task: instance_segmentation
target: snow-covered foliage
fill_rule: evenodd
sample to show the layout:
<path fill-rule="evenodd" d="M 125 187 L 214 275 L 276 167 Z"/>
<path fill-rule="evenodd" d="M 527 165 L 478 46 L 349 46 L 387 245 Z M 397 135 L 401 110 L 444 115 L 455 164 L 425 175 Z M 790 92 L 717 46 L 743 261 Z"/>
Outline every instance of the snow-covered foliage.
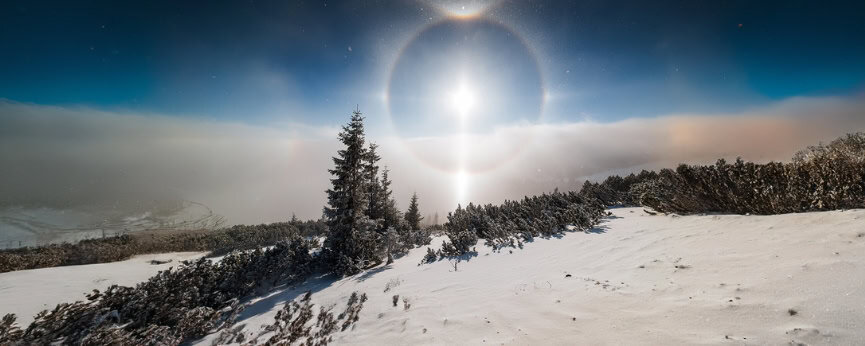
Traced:
<path fill-rule="evenodd" d="M 375 162 L 365 144 L 363 117 L 359 111 L 355 111 L 352 115 L 350 123 L 344 126 L 338 137 L 345 148 L 338 151 L 337 156 L 333 158 L 334 168 L 329 170 L 332 175 L 332 187 L 327 190 L 328 204 L 324 209 L 329 231 L 324 247 L 324 254 L 335 272 L 341 274 L 353 274 L 367 267 L 381 262 L 382 244 L 376 231 L 378 225 L 368 215 L 372 191 L 376 190 L 373 185 L 375 181 L 370 181 L 370 161 Z"/>
<path fill-rule="evenodd" d="M 23 332 L 15 325 L 16 317 L 14 314 L 5 314 L 0 321 L 0 345 L 4 345 L 11 344 L 16 341 L 20 339 Z"/>
<path fill-rule="evenodd" d="M 865 133 L 856 133 L 837 139 L 828 144 L 810 147 L 796 154 L 792 162 L 786 163 L 773 162 L 762 164 L 737 160 L 731 164 L 722 159 L 713 165 L 703 166 L 680 165 L 675 170 L 665 169 L 660 171 L 657 179 L 634 185 L 632 192 L 641 204 L 659 211 L 685 214 L 692 213 L 714 212 L 748 214 L 774 214 L 841 209 L 865 208 Z"/>
<path fill-rule="evenodd" d="M 344 126 L 338 137 L 344 146 L 333 159 L 334 168 L 330 170 L 332 187 L 327 190 L 328 204 L 324 209 L 329 232 L 324 245 L 323 254 L 329 268 L 338 275 L 351 275 L 381 263 L 385 257 L 391 262 L 393 255 L 413 246 L 418 237 L 410 235 L 393 198 L 386 167 L 379 179 L 377 162 L 381 159 L 376 152 L 377 145 L 371 144 L 366 146 L 362 112 L 354 111 L 349 123 Z M 392 231 L 396 231 L 402 237 L 395 237 Z"/>
<path fill-rule="evenodd" d="M 313 314 L 331 306 L 335 319 L 343 311 L 352 292 L 365 292 L 368 298 L 354 327 L 332 334 L 333 344 L 374 345 L 484 345 L 488 344 L 567 345 L 577 340 L 586 344 L 691 344 L 748 343 L 777 345 L 789 343 L 859 345 L 865 338 L 865 309 L 855 309 L 865 301 L 865 290 L 860 289 L 865 269 L 865 232 L 860 225 L 865 216 L 865 209 L 766 216 L 715 215 L 675 217 L 646 213 L 644 208 L 613 208 L 611 217 L 603 219 L 596 234 L 569 233 L 548 239 L 537 238 L 519 251 L 494 251 L 478 243 L 478 256 L 461 262 L 456 272 L 449 260 L 418 266 L 428 249 L 418 247 L 386 268 L 342 279 L 314 276 L 303 284 L 291 285 L 241 300 L 249 304 L 229 329 L 245 336 L 245 344 L 274 322 L 276 314 L 289 302 L 301 298 L 306 291 L 312 291 Z M 30 275 L 0 274 L 0 283 L 75 299 L 86 288 L 64 288 L 57 276 L 82 275 L 89 279 L 122 277 L 137 267 L 150 268 L 143 260 L 149 256 L 134 261 L 29 271 Z M 29 323 L 34 314 L 6 302 L 17 300 L 41 307 L 43 294 L 26 295 L 26 289 L 6 289 L 0 297 L 0 315 L 18 310 L 21 323 Z M 203 346 L 228 343 L 215 341 L 220 331 L 190 343 Z M 151 272 L 142 270 L 134 281 L 147 279 Z M 410 309 L 404 310 L 404 297 L 409 298 Z M 269 333 L 257 340 L 266 343 Z M 400 295 L 394 308 L 393 295 Z M 788 308 L 799 312 L 790 317 Z M 307 325 L 318 322 L 317 315 Z"/>
<path fill-rule="evenodd" d="M 365 293 L 359 295 L 357 292 L 353 292 L 348 300 L 345 310 L 335 317 L 332 311 L 334 306 L 324 307 L 319 307 L 317 315 L 311 301 L 312 293 L 308 291 L 299 299 L 286 302 L 281 310 L 277 312 L 274 323 L 267 325 L 256 335 L 248 339 L 242 328 L 224 330 L 214 342 L 214 344 L 241 343 L 248 345 L 295 345 L 321 346 L 326 345 L 333 341 L 332 334 L 352 328 L 359 319 L 359 314 L 367 297 Z"/>
<path fill-rule="evenodd" d="M 413 194 L 410 200 L 410 204 L 407 210 L 405 215 L 405 219 L 408 224 L 409 229 L 416 230 L 421 229 L 420 222 L 424 219 L 420 214 L 417 192 Z"/>
<path fill-rule="evenodd" d="M 608 176 L 602 183 L 594 183 L 587 180 L 580 190 L 580 194 L 600 200 L 605 206 L 640 206 L 640 201 L 631 192 L 631 188 L 638 184 L 658 178 L 657 172 L 652 171 L 643 170 L 637 174 L 630 174 L 624 177 L 614 175 Z"/>
<path fill-rule="evenodd" d="M 86 240 L 73 244 L 55 244 L 38 247 L 0 250 L 0 272 L 70 265 L 101 263 L 123 260 L 139 254 L 193 251 L 210 251 L 212 255 L 221 255 L 236 250 L 248 250 L 273 245 L 282 240 L 297 236 L 316 237 L 325 233 L 326 227 L 322 221 L 305 221 L 293 220 L 288 222 L 254 225 L 240 225 L 216 230 L 186 231 L 166 231 L 140 232 L 110 238 Z"/>
<path fill-rule="evenodd" d="M 450 241 L 443 244 L 441 251 L 443 256 L 455 256 L 467 253 L 474 247 L 479 239 L 485 239 L 487 244 L 492 247 L 515 246 L 539 236 L 552 236 L 567 231 L 570 226 L 573 230 L 584 231 L 590 230 L 598 223 L 604 212 L 604 206 L 598 199 L 571 192 L 564 193 L 556 191 L 550 194 L 528 197 L 518 201 L 506 201 L 500 205 L 475 206 L 471 202 L 465 209 L 459 206 L 453 213 L 449 213 L 445 231 Z"/>
<path fill-rule="evenodd" d="M 59 341 L 64 344 L 100 345 L 105 344 L 147 344 L 174 345 L 203 336 L 210 331 L 229 325 L 241 308 L 239 300 L 250 295 L 260 288 L 299 281 L 306 278 L 319 264 L 318 258 L 310 254 L 316 243 L 296 237 L 263 251 L 237 252 L 227 255 L 219 263 L 204 259 L 186 263 L 175 270 L 169 269 L 134 287 L 112 286 L 102 292 L 95 290 L 87 296 L 87 301 L 60 304 L 51 311 L 46 310 L 36 316 L 34 321 L 24 331 L 13 325 L 13 317 L 6 317 L 0 325 L 0 340 L 13 345 L 47 344 Z"/>

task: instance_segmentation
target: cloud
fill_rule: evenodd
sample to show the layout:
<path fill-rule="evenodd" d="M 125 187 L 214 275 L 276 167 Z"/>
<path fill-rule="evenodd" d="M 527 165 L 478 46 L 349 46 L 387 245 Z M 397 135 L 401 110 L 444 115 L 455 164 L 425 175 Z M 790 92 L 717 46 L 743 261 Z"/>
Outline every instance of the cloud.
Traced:
<path fill-rule="evenodd" d="M 337 150 L 336 129 L 295 124 L 274 128 L 200 119 L 191 119 L 127 112 L 0 102 L 0 202 L 4 205 L 29 205 L 65 208 L 86 205 L 124 206 L 151 200 L 186 199 L 204 203 L 233 223 L 254 223 L 286 220 L 293 212 L 304 219 L 320 217 L 330 176 L 325 171 L 332 166 L 331 158 Z M 372 139 L 381 145 L 382 163 L 391 169 L 395 196 L 404 209 L 412 192 L 418 192 L 424 214 L 438 210 L 443 215 L 456 206 L 454 153 L 467 149 L 470 200 L 483 203 L 495 203 L 557 188 L 574 190 L 587 178 L 600 179 L 611 173 L 626 174 L 634 170 L 667 167 L 680 162 L 708 164 L 721 157 L 731 159 L 738 156 L 755 161 L 788 160 L 794 152 L 806 146 L 833 139 L 845 133 L 865 130 L 865 99 L 855 98 L 796 98 L 737 114 L 682 114 L 653 118 L 630 119 L 611 123 L 587 122 L 505 126 L 488 133 L 468 135 L 466 148 L 459 148 L 456 136 L 401 138 L 387 136 Z"/>
<path fill-rule="evenodd" d="M 0 201 L 5 205 L 40 205 L 63 208 L 86 204 L 127 206 L 157 200 L 187 199 L 204 203 L 233 222 L 245 223 L 286 219 L 293 212 L 311 217 L 320 213 L 327 180 L 323 173 L 332 152 L 336 151 L 335 129 L 304 127 L 296 124 L 287 129 L 275 129 L 195 119 L 183 119 L 153 115 L 108 112 L 85 108 L 66 108 L 10 103 L 2 103 L 0 110 L 0 174 L 4 177 L 0 185 Z"/>
<path fill-rule="evenodd" d="M 796 151 L 807 146 L 830 140 L 849 132 L 865 131 L 865 101 L 861 98 L 796 98 L 738 114 L 682 114 L 651 118 L 635 118 L 611 123 L 585 122 L 502 127 L 489 134 L 472 135 L 469 140 L 470 171 L 469 194 L 474 201 L 494 203 L 554 189 L 578 189 L 585 179 L 602 179 L 611 173 L 624 174 L 642 169 L 656 169 L 674 166 L 680 162 L 696 164 L 712 163 L 719 158 L 734 159 L 738 157 L 753 161 L 788 161 Z M 456 166 L 453 156 L 458 138 L 454 137 L 426 138 L 406 141 L 415 166 L 438 170 Z M 453 192 L 453 189 L 430 188 L 424 193 L 433 194 L 437 191 Z M 453 186 L 454 178 L 447 182 L 440 186 Z M 451 206 L 454 202 L 453 195 L 448 195 Z M 447 205 L 444 199 L 436 205 Z M 396 169 L 395 177 L 399 177 L 400 169 Z"/>

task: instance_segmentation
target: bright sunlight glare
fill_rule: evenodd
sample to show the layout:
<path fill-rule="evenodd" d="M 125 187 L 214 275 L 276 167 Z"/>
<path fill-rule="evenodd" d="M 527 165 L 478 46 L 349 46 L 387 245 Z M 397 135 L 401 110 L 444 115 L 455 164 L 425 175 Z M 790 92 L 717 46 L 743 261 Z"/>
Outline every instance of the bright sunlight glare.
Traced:
<path fill-rule="evenodd" d="M 468 113 L 475 105 L 475 96 L 473 91 L 466 82 L 462 82 L 455 91 L 451 94 L 451 104 L 454 109 L 458 111 L 459 115 L 463 116 L 468 115 Z"/>
<path fill-rule="evenodd" d="M 475 95 L 472 89 L 463 77 L 456 90 L 451 94 L 451 105 L 457 112 L 459 117 L 458 142 L 456 155 L 458 162 L 455 185 L 458 204 L 466 203 L 468 198 L 469 178 L 466 168 L 469 154 L 469 149 L 467 137 L 469 113 L 475 106 Z"/>

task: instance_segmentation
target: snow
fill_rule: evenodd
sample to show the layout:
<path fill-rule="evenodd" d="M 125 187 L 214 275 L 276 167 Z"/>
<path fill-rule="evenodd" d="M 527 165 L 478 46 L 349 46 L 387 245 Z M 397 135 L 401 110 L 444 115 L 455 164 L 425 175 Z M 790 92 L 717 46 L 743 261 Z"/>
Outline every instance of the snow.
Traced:
<path fill-rule="evenodd" d="M 47 309 L 52 309 L 59 303 L 84 300 L 86 294 L 91 293 L 93 289 L 103 290 L 114 284 L 128 286 L 132 286 L 149 278 L 161 271 L 177 265 L 182 261 L 196 259 L 206 255 L 202 252 L 182 252 L 178 253 L 139 255 L 124 261 L 109 263 L 48 268 L 0 273 L 0 315 L 16 313 L 20 325 L 25 326 L 30 323 L 38 312 Z M 171 262 L 157 265 L 150 264 L 150 260 L 166 261 L 171 259 Z"/>
<path fill-rule="evenodd" d="M 42 207 L 0 207 L 0 249 L 68 242 L 73 243 L 85 239 L 108 237 L 137 231 L 163 229 L 180 230 L 214 228 L 223 221 L 219 215 L 215 215 L 206 205 L 188 201 L 167 201 L 141 205 L 134 208 L 115 208 L 103 206 L 96 206 L 61 209 Z"/>
<path fill-rule="evenodd" d="M 393 264 L 340 280 L 324 277 L 252 300 L 236 324 L 253 335 L 272 322 L 283 303 L 311 289 L 313 304 L 328 306 L 336 304 L 334 311 L 341 311 L 350 293 L 357 290 L 369 295 L 354 329 L 334 334 L 334 344 L 388 345 L 407 344 L 781 344 L 793 341 L 811 344 L 865 344 L 865 258 L 865 210 L 854 210 L 767 216 L 713 215 L 698 216 L 648 215 L 640 208 L 619 208 L 592 233 L 569 233 L 558 239 L 538 239 L 517 250 L 496 252 L 479 244 L 477 256 L 457 264 L 457 272 L 448 260 L 417 266 L 427 249 L 416 249 Z M 93 282 L 98 278 L 129 284 L 145 279 L 163 266 L 152 266 L 140 258 L 119 263 L 35 270 L 0 274 L 0 313 L 13 312 L 28 316 L 50 304 L 82 297 L 82 293 L 108 284 Z M 211 335 L 196 344 L 209 345 L 216 335 Z M 401 296 L 398 308 L 391 304 L 394 294 Z M 412 306 L 406 310 L 402 304 L 404 296 Z"/>
<path fill-rule="evenodd" d="M 323 278 L 255 301 L 236 323 L 256 335 L 264 324 L 270 324 L 282 303 L 312 289 L 316 305 L 336 305 L 340 310 L 353 290 L 366 292 L 368 297 L 355 330 L 335 334 L 334 343 L 371 345 L 418 344 L 714 344 L 730 341 L 758 344 L 779 344 L 794 340 L 807 343 L 862 344 L 865 338 L 865 239 L 858 232 L 865 232 L 865 210 L 768 216 L 649 216 L 640 208 L 612 209 L 613 216 L 593 233 L 570 233 L 559 239 L 539 239 L 517 250 L 492 253 L 488 247 L 478 246 L 479 255 L 457 265 L 457 272 L 447 260 L 417 267 L 426 249 L 417 249 L 388 268 L 382 268 L 334 282 Z M 394 308 L 391 297 L 399 293 L 401 302 Z M 411 307 L 405 311 L 401 298 L 408 297 Z M 790 317 L 787 309 L 795 309 L 799 314 Z M 208 345 L 212 337 L 199 342 Z"/>

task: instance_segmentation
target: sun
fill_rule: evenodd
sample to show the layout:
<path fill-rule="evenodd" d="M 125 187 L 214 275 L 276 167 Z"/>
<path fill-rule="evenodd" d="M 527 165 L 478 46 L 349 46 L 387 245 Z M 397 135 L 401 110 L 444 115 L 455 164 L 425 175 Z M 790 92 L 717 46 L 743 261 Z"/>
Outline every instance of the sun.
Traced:
<path fill-rule="evenodd" d="M 459 83 L 459 84 L 451 94 L 450 102 L 452 107 L 462 116 L 466 116 L 474 107 L 476 102 L 475 99 L 475 93 L 465 80 Z"/>

